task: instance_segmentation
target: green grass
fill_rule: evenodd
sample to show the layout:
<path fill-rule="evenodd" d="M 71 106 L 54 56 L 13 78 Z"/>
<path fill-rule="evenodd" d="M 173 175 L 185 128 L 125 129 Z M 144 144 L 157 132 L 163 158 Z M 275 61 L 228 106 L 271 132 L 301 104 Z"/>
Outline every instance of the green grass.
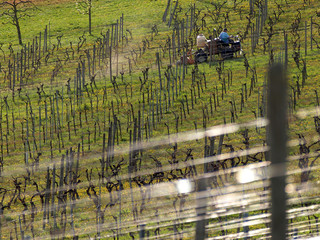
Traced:
<path fill-rule="evenodd" d="M 39 9 L 31 18 L 21 20 L 23 40 L 25 44 L 50 24 L 51 46 L 57 43 L 56 37 L 62 35 L 62 48 L 51 55 L 47 67 L 41 58 L 41 68 L 34 73 L 30 71 L 31 76 L 26 87 L 22 86 L 21 94 L 15 89 L 15 102 L 4 78 L 4 71 L 0 72 L 2 117 L 1 128 L 1 141 L 5 176 L 0 179 L 1 183 L 9 189 L 15 190 L 11 176 L 17 176 L 22 180 L 22 175 L 26 176 L 24 158 L 27 130 L 26 119 L 28 119 L 30 150 L 29 164 L 33 163 L 37 152 L 41 152 L 40 163 L 41 171 L 32 173 L 25 196 L 28 203 L 35 189 L 31 181 L 37 181 L 41 189 L 45 188 L 46 167 L 53 162 L 59 167 L 62 154 L 71 148 L 76 152 L 78 143 L 81 143 L 80 154 L 80 179 L 79 190 L 80 200 L 86 201 L 77 204 L 79 211 L 76 211 L 76 232 L 88 231 L 91 238 L 95 233 L 95 215 L 93 201 L 88 198 L 86 191 L 88 184 L 85 169 L 93 169 L 93 179 L 97 182 L 102 149 L 102 140 L 104 132 L 108 137 L 109 118 L 113 121 L 112 108 L 121 124 L 121 133 L 116 140 L 115 150 L 119 151 L 125 149 L 134 130 L 133 107 L 135 119 L 141 112 L 141 119 L 145 123 L 152 118 L 151 109 L 148 105 L 148 98 L 151 103 L 151 89 L 160 88 L 155 53 L 160 51 L 162 64 L 161 73 L 164 82 L 164 72 L 169 63 L 167 51 L 163 56 L 160 45 L 164 47 L 168 38 L 172 36 L 172 29 L 161 22 L 167 1 L 144 1 L 140 0 L 102 1 L 98 0 L 93 2 L 93 36 L 88 35 L 87 16 L 77 13 L 74 1 L 36 3 Z M 311 15 L 318 24 L 320 20 L 315 14 L 315 9 L 320 7 L 316 1 L 311 1 L 312 5 L 306 6 L 300 1 L 292 1 L 274 27 L 276 34 L 272 37 L 270 45 L 264 55 L 261 38 L 254 55 L 251 54 L 250 38 L 244 39 L 242 44 L 251 68 L 257 71 L 257 81 L 249 97 L 249 92 L 252 75 L 251 71 L 245 76 L 244 57 L 223 61 L 224 69 L 222 79 L 226 79 L 227 89 L 222 98 L 222 82 L 219 78 L 215 68 L 219 67 L 217 60 L 210 67 L 208 63 L 200 64 L 196 73 L 196 83 L 201 81 L 200 96 L 195 82 L 197 101 L 192 109 L 190 91 L 193 87 L 191 73 L 195 66 L 189 66 L 181 91 L 168 111 L 163 110 L 162 119 L 144 128 L 142 133 L 143 139 L 150 141 L 149 137 L 166 136 L 168 126 L 170 134 L 175 134 L 177 121 L 179 132 L 203 128 L 203 108 L 206 112 L 206 127 L 231 122 L 230 102 L 235 102 L 237 109 L 235 120 L 238 123 L 253 120 L 258 115 L 262 100 L 264 82 L 269 63 L 269 49 L 274 48 L 276 60 L 281 53 L 280 49 L 283 44 L 283 29 L 288 33 L 289 55 L 288 79 L 290 86 L 296 87 L 297 76 L 301 85 L 302 75 L 293 60 L 292 41 L 296 37 L 290 33 L 290 26 L 297 14 L 297 9 L 301 9 L 301 28 Z M 122 81 L 120 74 L 116 79 L 119 89 L 116 93 L 109 78 L 108 59 L 97 71 L 96 83 L 97 87 L 92 90 L 88 84 L 93 107 L 92 113 L 90 99 L 84 90 L 82 102 L 74 104 L 74 94 L 71 86 L 71 102 L 67 95 L 67 81 L 70 77 L 72 85 L 80 55 L 85 56 L 85 49 L 91 49 L 95 41 L 104 32 L 120 17 L 124 12 L 125 28 L 133 32 L 133 37 L 119 54 L 120 64 L 125 73 Z M 164 167 L 175 155 L 180 162 L 185 159 L 187 150 L 191 148 L 194 159 L 202 158 L 204 154 L 204 139 L 179 144 L 175 153 L 171 144 L 156 148 L 146 149 L 141 157 L 141 171 L 154 168 L 153 158 L 160 160 Z M 315 106 L 316 102 L 314 92 L 319 90 L 319 49 L 308 50 L 308 56 L 304 56 L 303 28 L 300 32 L 301 56 L 306 59 L 308 77 L 297 101 L 296 109 Z M 45 98 L 47 102 L 48 113 L 51 113 L 50 99 L 54 100 L 56 90 L 64 94 L 64 103 L 62 112 L 62 99 L 59 98 L 59 110 L 65 120 L 60 131 L 49 127 L 55 124 L 47 117 L 48 133 L 46 144 L 42 140 L 45 126 Z M 216 22 L 212 22 L 207 11 L 214 9 L 209 1 L 186 1 L 180 1 L 182 11 L 177 15 L 181 18 L 193 2 L 201 12 L 197 23 L 206 12 L 207 27 L 201 31 L 207 36 L 212 33 L 212 28 L 224 23 L 223 16 Z M 230 23 L 226 22 L 230 33 L 243 33 L 247 22 L 246 17 L 249 8 L 246 3 L 241 4 L 243 17 L 233 9 L 233 3 L 229 0 L 222 11 L 229 11 Z M 298 120 L 293 116 L 289 121 L 289 139 L 295 139 L 298 133 L 303 133 L 307 139 L 308 144 L 312 143 L 315 134 L 313 118 Z M 9 25 L 2 25 L 0 38 L 6 57 L 9 53 L 8 46 L 12 43 L 15 50 L 19 49 L 15 29 Z M 23 205 L 17 200 L 10 210 L 5 211 L 3 238 L 8 238 L 14 221 L 18 221 L 14 211 L 21 213 Z M 138 51 L 143 39 L 149 39 L 151 45 L 133 67 L 133 72 L 128 74 L 126 57 L 131 57 L 131 50 Z M 71 41 L 75 47 L 83 32 L 88 40 L 83 48 L 72 61 L 64 62 L 64 52 L 69 49 Z M 126 201 L 122 210 L 123 221 L 132 220 L 132 207 L 130 202 L 129 183 L 124 181 L 125 191 L 123 196 Z M 224 143 L 231 145 L 237 150 L 245 148 L 241 132 L 225 136 Z M 257 130 L 249 130 L 250 146 L 261 145 L 265 139 L 265 129 Z M 29 96 L 36 126 L 35 133 L 38 151 L 34 150 L 30 103 L 26 112 L 26 93 Z M 51 85 L 50 78 L 58 57 L 63 63 L 63 67 Z M 129 155 L 125 153 L 116 156 L 111 164 L 117 164 L 123 157 L 126 161 L 120 173 L 126 174 Z M 248 99 L 240 113 L 240 97 L 244 84 L 248 85 Z M 106 210 L 106 222 L 114 223 L 114 217 L 118 210 L 115 206 Z M 41 231 L 41 215 L 39 211 L 35 228 L 39 237 L 49 234 L 49 230 Z M 141 90 L 139 77 L 143 78 L 142 71 L 149 66 L 149 79 Z M 219 104 L 211 115 L 210 100 L 214 94 L 219 97 Z M 189 114 L 181 115 L 181 101 L 185 101 L 185 95 L 188 99 Z M 111 200 L 104 184 L 100 193 L 107 196 L 101 201 L 104 207 Z M 42 124 L 40 133 L 42 148 L 40 151 L 38 126 L 39 118 L 39 107 L 41 107 Z M 151 199 L 150 207 L 142 213 L 154 214 L 155 209 L 153 201 L 161 199 Z M 151 41 L 151 29 L 156 24 L 160 33 Z M 36 91 L 43 83 L 45 93 L 40 100 Z M 159 211 L 164 215 L 171 202 L 173 197 L 166 197 L 168 205 Z M 8 122 L 6 118 L 6 107 L 3 101 L 8 96 L 9 107 Z M 77 134 L 74 133 L 73 117 L 70 110 L 72 101 Z M 269 12 L 277 11 L 274 1 L 270 1 Z M 71 140 L 68 139 L 67 118 L 71 125 Z M 6 69 L 9 60 L 3 60 L 0 55 L 0 63 Z M 58 134 L 62 134 L 64 145 L 59 147 Z M 170 226 L 161 229 L 162 233 L 172 233 Z M 296 147 L 289 150 L 292 156 L 300 151 Z M 52 132 L 52 149 L 53 159 L 51 159 L 50 128 Z M 228 72 L 232 74 L 232 84 L 228 85 Z M 7 135 L 9 142 L 9 154 L 5 149 Z M 312 175 L 315 182 L 318 178 L 318 174 L 315 170 Z M 36 206 L 41 209 L 40 200 L 37 196 Z M 293 162 L 289 168 L 296 169 L 298 164 Z M 201 174 L 204 168 L 200 165 L 196 170 Z M 12 120 L 12 112 L 15 116 L 15 129 Z M 230 148 L 224 147 L 223 153 L 229 152 Z M 299 182 L 299 176 L 295 176 L 293 182 Z M 204 85 L 203 72 L 206 77 L 206 89 Z M 110 182 L 117 183 L 117 179 L 111 178 Z M 10 196 L 6 195 L 5 202 L 9 202 Z M 105 86 L 107 97 L 103 100 Z M 266 38 L 265 29 L 261 37 Z M 143 108 L 143 93 L 145 98 L 145 105 Z M 172 178 L 168 170 L 165 175 Z M 181 178 L 180 172 L 173 172 Z M 124 235 L 123 239 L 128 239 L 129 235 Z M 90 132 L 90 151 L 89 146 L 89 130 Z M 134 226 L 129 231 L 136 231 Z M 58 170 L 56 182 L 60 174 Z M 90 83 L 87 75 L 85 80 Z M 114 199 L 117 193 L 114 189 Z M 29 234 L 31 229 L 25 229 Z M 85 116 L 87 108 L 87 122 Z M 14 148 L 14 135 L 16 147 Z M 132 86 L 132 97 L 130 90 Z"/>
<path fill-rule="evenodd" d="M 79 13 L 76 8 L 75 2 L 71 1 L 67 1 L 62 3 L 35 3 L 35 6 L 39 9 L 28 18 L 24 18 L 20 20 L 23 39 L 24 43 L 31 41 L 33 37 L 41 31 L 43 31 L 46 26 L 50 27 L 50 34 L 53 42 L 56 36 L 63 35 L 64 44 L 68 44 L 70 41 L 77 42 L 80 35 L 88 32 L 88 16 Z M 131 1 L 127 0 L 119 1 L 104 1 L 98 0 L 93 2 L 92 18 L 93 36 L 88 36 L 89 38 L 94 39 L 100 36 L 100 32 L 116 22 L 123 12 L 125 18 L 126 28 L 135 32 L 137 36 L 144 34 L 151 29 L 152 26 L 158 22 L 157 17 L 162 13 L 165 3 L 160 1 L 159 2 L 145 1 Z M 13 45 L 17 45 L 17 39 L 15 27 L 9 24 L 4 24 L 1 29 L 2 33 L 0 37 L 0 42 L 5 44 L 12 43 Z"/>

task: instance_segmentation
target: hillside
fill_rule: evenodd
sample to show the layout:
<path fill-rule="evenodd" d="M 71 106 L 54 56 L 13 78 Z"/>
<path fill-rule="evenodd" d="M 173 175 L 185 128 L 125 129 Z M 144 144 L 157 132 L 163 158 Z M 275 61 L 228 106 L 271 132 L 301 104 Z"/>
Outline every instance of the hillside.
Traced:
<path fill-rule="evenodd" d="M 92 35 L 88 31 L 88 15 L 79 13 L 74 0 L 33 0 L 29 17 L 20 18 L 23 45 L 19 45 L 15 26 L 8 24 L 4 16 L 0 17 L 0 82 L 1 86 L 0 137 L 0 239 L 23 239 L 29 236 L 34 239 L 61 238 L 133 239 L 139 236 L 140 227 L 145 227 L 149 239 L 193 239 L 197 205 L 196 190 L 191 194 L 176 193 L 171 186 L 186 178 L 198 187 L 198 179 L 208 176 L 209 191 L 214 200 L 208 206 L 211 216 L 208 221 L 207 235 L 215 239 L 221 239 L 229 234 L 230 239 L 235 239 L 234 235 L 245 230 L 236 222 L 244 216 L 243 208 L 247 207 L 246 213 L 259 220 L 249 219 L 253 238 L 268 238 L 267 206 L 262 205 L 269 193 L 264 181 L 242 188 L 248 194 L 261 191 L 261 195 L 254 196 L 251 205 L 248 197 L 246 204 L 220 206 L 224 200 L 222 189 L 236 199 L 241 198 L 242 186 L 237 185 L 236 172 L 244 166 L 266 166 L 266 132 L 264 122 L 258 119 L 266 117 L 267 71 L 273 63 L 282 63 L 287 68 L 289 117 L 288 122 L 290 163 L 288 183 L 298 188 L 308 183 L 312 185 L 306 192 L 288 192 L 292 198 L 290 210 L 297 211 L 319 202 L 315 189 L 318 179 L 319 119 L 317 109 L 319 105 L 320 2 L 315 0 L 195 1 L 186 0 L 174 1 L 125 0 L 113 1 L 92 0 Z M 229 60 L 217 55 L 209 56 L 206 62 L 199 64 L 180 64 L 183 55 L 197 50 L 196 40 L 199 33 L 216 38 L 225 27 L 241 41 L 242 51 Z M 306 209 L 306 215 L 290 215 L 289 235 L 293 235 L 300 222 L 310 223 L 299 231 L 299 235 L 318 233 L 318 210 Z M 226 125 L 217 133 L 209 129 L 219 125 Z M 211 160 L 204 164 L 204 157 Z M 226 227 L 219 226 L 225 221 Z"/>

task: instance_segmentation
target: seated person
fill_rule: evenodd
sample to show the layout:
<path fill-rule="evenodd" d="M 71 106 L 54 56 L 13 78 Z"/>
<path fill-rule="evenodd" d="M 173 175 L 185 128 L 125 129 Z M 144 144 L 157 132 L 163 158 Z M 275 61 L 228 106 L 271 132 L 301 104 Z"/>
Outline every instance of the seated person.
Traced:
<path fill-rule="evenodd" d="M 223 28 L 225 29 L 220 33 L 219 37 L 223 43 L 226 43 L 227 44 L 231 42 L 230 39 L 230 37 L 227 32 L 227 28 Z"/>

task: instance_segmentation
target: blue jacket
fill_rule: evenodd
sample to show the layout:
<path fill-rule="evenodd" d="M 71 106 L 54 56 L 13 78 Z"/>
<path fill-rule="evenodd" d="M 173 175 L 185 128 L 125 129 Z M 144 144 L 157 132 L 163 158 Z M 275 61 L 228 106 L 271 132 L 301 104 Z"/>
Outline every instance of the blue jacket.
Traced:
<path fill-rule="evenodd" d="M 224 43 L 228 43 L 229 41 L 229 34 L 228 36 L 227 32 L 221 32 L 219 37 Z"/>

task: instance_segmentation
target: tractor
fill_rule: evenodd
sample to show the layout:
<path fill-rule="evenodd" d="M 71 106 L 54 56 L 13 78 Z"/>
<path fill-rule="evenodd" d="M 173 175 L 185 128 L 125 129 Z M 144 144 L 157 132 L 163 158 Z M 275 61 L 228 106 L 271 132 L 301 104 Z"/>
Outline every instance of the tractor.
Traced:
<path fill-rule="evenodd" d="M 216 38 L 210 37 L 208 41 L 205 38 L 201 33 L 197 38 L 197 45 L 198 49 L 194 54 L 195 62 L 200 63 L 207 61 L 208 57 L 212 55 L 219 55 L 222 59 L 226 59 L 233 58 L 234 55 L 241 51 L 241 45 L 240 41 L 236 35 L 236 40 L 232 40 L 228 43 L 225 43 L 218 38 Z"/>
<path fill-rule="evenodd" d="M 200 34 L 197 38 L 197 46 L 198 50 L 194 53 L 191 49 L 183 56 L 181 56 L 181 59 L 176 63 L 181 64 L 183 64 L 182 63 L 190 65 L 190 64 L 207 62 L 208 58 L 214 55 L 218 55 L 223 59 L 229 59 L 234 57 L 234 55 L 241 51 L 241 45 L 240 41 L 237 36 L 235 38 L 238 40 L 232 40 L 228 43 L 225 43 L 218 38 L 209 37 L 209 41 L 203 36 L 205 35 Z"/>

